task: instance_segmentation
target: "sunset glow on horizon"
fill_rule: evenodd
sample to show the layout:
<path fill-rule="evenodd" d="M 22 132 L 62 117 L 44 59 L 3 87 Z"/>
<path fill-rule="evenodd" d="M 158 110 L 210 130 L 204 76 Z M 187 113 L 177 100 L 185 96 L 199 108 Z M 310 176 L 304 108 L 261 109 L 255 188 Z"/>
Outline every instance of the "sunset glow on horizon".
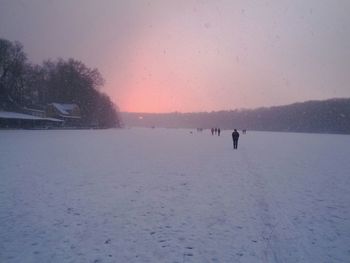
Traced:
<path fill-rule="evenodd" d="M 217 1 L 145 1 L 95 1 L 91 0 L 68 3 L 38 0 L 29 4 L 16 0 L 5 3 L 7 12 L 0 12 L 0 35 L 11 40 L 18 40 L 23 43 L 30 58 L 39 63 L 44 59 L 61 57 L 66 58 L 72 57 L 82 61 L 90 67 L 97 67 L 105 79 L 105 84 L 102 90 L 108 94 L 121 111 L 138 112 L 187 112 L 214 111 L 280 105 L 303 101 L 339 97 L 350 97 L 350 76 L 347 72 L 350 67 L 350 19 L 347 12 L 350 8 L 350 1 L 292 1 L 287 3 L 274 0 L 255 2 L 221 0 Z"/>

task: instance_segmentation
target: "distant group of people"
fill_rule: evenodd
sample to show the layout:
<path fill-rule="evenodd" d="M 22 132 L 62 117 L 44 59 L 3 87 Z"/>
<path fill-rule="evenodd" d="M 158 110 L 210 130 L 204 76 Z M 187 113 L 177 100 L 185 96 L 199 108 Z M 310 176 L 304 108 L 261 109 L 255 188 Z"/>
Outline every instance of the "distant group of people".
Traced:
<path fill-rule="evenodd" d="M 221 132 L 220 128 L 211 128 L 211 133 L 212 135 L 216 135 L 216 133 L 219 137 Z"/>

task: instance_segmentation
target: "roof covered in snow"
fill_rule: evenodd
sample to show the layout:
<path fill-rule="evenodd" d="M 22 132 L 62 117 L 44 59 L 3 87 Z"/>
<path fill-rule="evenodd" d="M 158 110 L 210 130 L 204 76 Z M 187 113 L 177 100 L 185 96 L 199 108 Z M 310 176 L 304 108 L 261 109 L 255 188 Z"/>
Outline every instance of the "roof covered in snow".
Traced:
<path fill-rule="evenodd" d="M 0 119 L 13 119 L 30 120 L 42 120 L 57 121 L 61 122 L 63 121 L 58 119 L 52 118 L 43 118 L 27 114 L 26 114 L 15 112 L 0 111 Z"/>
<path fill-rule="evenodd" d="M 11 119 L 30 119 L 35 120 L 42 119 L 42 118 L 27 114 L 20 113 L 14 112 L 0 111 L 0 118 Z"/>
<path fill-rule="evenodd" d="M 78 107 L 78 105 L 76 104 L 66 104 L 56 103 L 52 103 L 52 104 L 60 113 L 65 115 L 69 115 L 71 114 L 70 111 L 71 111 Z"/>
<path fill-rule="evenodd" d="M 52 105 L 55 109 L 56 110 L 59 117 L 65 118 L 76 119 L 80 119 L 79 106 L 76 104 L 68 104 L 54 103 L 49 104 Z M 77 112 L 76 109 L 78 109 L 78 114 Z"/>

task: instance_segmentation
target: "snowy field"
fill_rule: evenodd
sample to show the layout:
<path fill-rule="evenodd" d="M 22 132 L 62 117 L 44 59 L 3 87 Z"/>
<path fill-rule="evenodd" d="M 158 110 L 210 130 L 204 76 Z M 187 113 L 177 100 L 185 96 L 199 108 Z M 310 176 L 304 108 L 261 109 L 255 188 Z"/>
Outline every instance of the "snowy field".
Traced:
<path fill-rule="evenodd" d="M 259 262 L 350 262 L 350 136 L 337 135 L 249 132 L 241 136 L 237 151 L 232 150 L 231 131 L 223 131 L 220 137 L 210 135 L 208 131 L 191 134 L 189 130 L 155 129 L 140 129 L 113 130 L 54 130 L 42 131 L 6 130 L 0 131 L 0 262 L 90 262 L 94 263 L 111 262 L 179 262 Z"/>

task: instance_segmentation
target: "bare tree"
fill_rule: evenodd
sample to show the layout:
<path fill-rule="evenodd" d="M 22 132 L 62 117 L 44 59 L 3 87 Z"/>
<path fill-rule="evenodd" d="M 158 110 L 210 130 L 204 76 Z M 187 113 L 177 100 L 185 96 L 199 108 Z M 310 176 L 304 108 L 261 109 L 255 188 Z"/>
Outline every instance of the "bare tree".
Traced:
<path fill-rule="evenodd" d="M 6 108 L 6 104 L 10 101 L 15 104 L 21 104 L 23 99 L 22 93 L 24 85 L 24 74 L 26 66 L 27 57 L 23 50 L 23 46 L 18 42 L 12 42 L 5 39 L 0 39 L 0 101 L 2 106 Z"/>

